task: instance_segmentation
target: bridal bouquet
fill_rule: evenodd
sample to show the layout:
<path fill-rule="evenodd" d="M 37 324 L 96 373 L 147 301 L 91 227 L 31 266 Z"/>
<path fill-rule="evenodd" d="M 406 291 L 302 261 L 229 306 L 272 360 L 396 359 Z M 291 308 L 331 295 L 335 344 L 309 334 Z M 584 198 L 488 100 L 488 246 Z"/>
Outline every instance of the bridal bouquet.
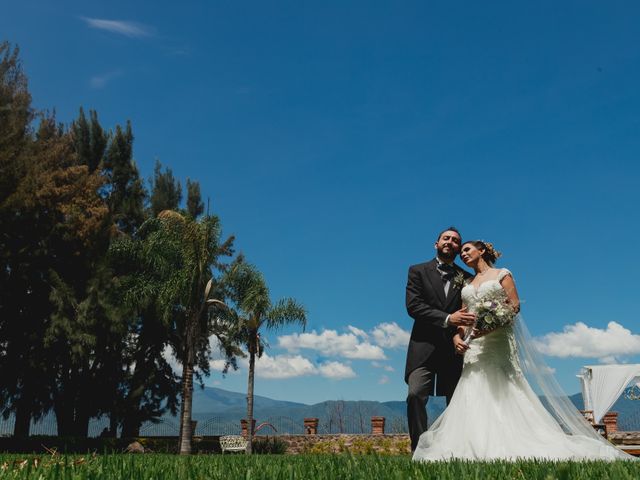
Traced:
<path fill-rule="evenodd" d="M 473 336 L 474 331 L 481 334 L 494 330 L 497 328 L 511 324 L 517 312 L 514 309 L 509 303 L 506 293 L 501 289 L 489 293 L 483 296 L 482 300 L 475 306 L 476 322 L 474 326 L 470 328 L 464 340 L 467 344 Z"/>

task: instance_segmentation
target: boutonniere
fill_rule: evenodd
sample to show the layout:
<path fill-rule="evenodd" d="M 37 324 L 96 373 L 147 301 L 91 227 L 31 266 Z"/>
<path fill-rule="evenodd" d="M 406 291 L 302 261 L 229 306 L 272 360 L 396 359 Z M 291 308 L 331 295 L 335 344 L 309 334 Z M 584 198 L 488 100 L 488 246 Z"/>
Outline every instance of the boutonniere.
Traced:
<path fill-rule="evenodd" d="M 460 289 L 462 289 L 468 282 L 463 273 L 464 272 L 458 272 L 455 276 L 453 280 L 453 284 L 455 288 Z"/>

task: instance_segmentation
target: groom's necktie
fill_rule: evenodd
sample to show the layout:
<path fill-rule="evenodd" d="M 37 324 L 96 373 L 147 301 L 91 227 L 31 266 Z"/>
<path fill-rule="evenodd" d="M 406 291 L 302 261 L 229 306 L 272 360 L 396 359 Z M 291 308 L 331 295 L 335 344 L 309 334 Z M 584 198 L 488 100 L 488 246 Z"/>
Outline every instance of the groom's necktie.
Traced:
<path fill-rule="evenodd" d="M 451 281 L 454 275 L 455 271 L 454 267 L 451 265 L 443 263 L 439 263 L 437 268 L 441 276 L 443 282 L 445 298 L 448 296 L 448 292 L 450 287 Z"/>

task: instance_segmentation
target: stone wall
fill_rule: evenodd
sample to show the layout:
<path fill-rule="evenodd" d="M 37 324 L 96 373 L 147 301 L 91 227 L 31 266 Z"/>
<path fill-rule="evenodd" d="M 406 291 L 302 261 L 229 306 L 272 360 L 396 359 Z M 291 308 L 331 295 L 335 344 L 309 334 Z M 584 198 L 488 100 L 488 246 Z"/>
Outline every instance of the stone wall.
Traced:
<path fill-rule="evenodd" d="M 275 437 L 287 444 L 287 454 L 312 453 L 333 453 L 348 452 L 356 454 L 365 453 L 394 454 L 410 454 L 410 442 L 408 434 L 392 434 L 380 435 L 358 434 L 328 434 L 326 435 L 279 435 Z"/>
<path fill-rule="evenodd" d="M 627 445 L 631 445 L 640 446 L 640 431 L 617 431 L 610 434 L 607 438 L 614 444 L 620 446 Z"/>
<path fill-rule="evenodd" d="M 640 457 L 640 431 L 617 431 L 608 435 L 608 440 L 628 454 Z"/>

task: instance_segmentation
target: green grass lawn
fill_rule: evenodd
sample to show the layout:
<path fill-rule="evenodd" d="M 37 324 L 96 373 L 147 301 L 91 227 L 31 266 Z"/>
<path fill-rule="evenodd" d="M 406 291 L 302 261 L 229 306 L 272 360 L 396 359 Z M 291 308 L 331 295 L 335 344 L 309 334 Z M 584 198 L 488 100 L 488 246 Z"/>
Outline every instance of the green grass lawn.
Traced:
<path fill-rule="evenodd" d="M 224 455 L 198 455 L 187 457 L 160 454 L 83 456 L 79 455 L 44 456 L 11 454 L 0 456 L 0 479 L 62 479 L 66 480 L 107 478 L 112 479 L 153 480 L 164 479 L 209 479 L 214 480 L 247 479 L 360 479 L 365 480 L 390 479 L 453 479 L 457 480 L 486 478 L 498 479 L 640 479 L 640 462 L 559 462 L 474 463 L 457 461 L 429 464 L 414 464 L 408 456 L 342 455 Z"/>

